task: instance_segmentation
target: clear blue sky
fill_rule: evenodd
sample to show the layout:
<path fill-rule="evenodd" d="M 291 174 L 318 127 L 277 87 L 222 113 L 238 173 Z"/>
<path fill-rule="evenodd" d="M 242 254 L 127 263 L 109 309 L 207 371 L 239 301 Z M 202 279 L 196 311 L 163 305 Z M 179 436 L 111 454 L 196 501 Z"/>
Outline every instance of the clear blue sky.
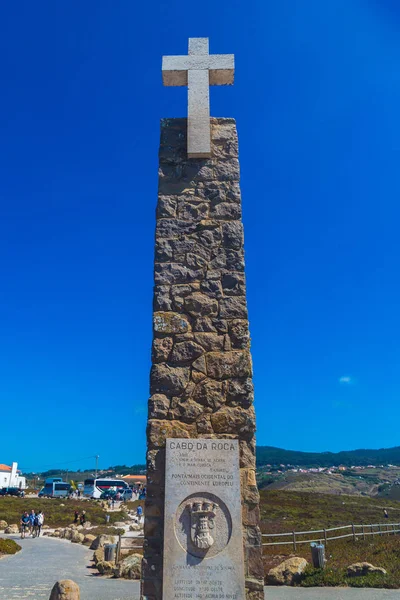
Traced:
<path fill-rule="evenodd" d="M 212 116 L 236 117 L 239 132 L 249 306 L 254 360 L 259 444 L 306 450 L 332 450 L 399 445 L 400 235 L 400 9 L 396 0 L 221 0 L 146 2 L 93 0 L 65 2 L 23 0 L 17 3 L 3 3 L 0 9 L 0 338 L 1 463 L 16 460 L 27 470 L 63 465 L 76 468 L 93 465 L 94 459 L 78 460 L 99 453 L 101 466 L 144 461 L 151 336 L 152 272 L 160 117 L 186 116 L 186 89 L 161 87 L 161 54 L 187 54 L 187 37 L 209 36 L 211 53 L 236 53 L 235 87 L 211 89 Z"/>

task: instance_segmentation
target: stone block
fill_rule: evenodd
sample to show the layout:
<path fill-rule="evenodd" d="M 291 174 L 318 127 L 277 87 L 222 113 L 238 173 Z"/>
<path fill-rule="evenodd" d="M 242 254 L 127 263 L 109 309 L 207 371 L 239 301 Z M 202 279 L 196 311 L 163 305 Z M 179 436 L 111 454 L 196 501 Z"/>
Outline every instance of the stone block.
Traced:
<path fill-rule="evenodd" d="M 154 364 L 151 370 L 150 383 L 151 381 L 150 388 L 151 394 L 163 394 L 171 396 L 177 396 L 181 395 L 189 383 L 190 377 L 190 369 L 187 367 L 174 367 L 164 363 L 160 364 Z"/>
<path fill-rule="evenodd" d="M 186 316 L 178 313 L 170 312 L 155 312 L 153 318 L 153 323 L 154 331 L 158 333 L 169 334 L 185 333 L 191 330 L 190 322 Z"/>
<path fill-rule="evenodd" d="M 246 350 L 237 350 L 239 351 L 223 352 L 211 352 L 206 354 L 207 372 L 208 376 L 214 379 L 223 380 L 233 378 L 244 378 L 252 376 L 252 366 L 250 353 Z"/>

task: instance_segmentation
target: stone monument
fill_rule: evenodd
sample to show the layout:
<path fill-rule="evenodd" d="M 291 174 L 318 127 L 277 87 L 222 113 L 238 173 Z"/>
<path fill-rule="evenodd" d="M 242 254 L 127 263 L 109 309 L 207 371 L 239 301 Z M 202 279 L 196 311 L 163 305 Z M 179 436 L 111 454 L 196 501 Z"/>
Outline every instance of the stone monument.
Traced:
<path fill-rule="evenodd" d="M 145 508 L 144 547 L 141 596 L 149 600 L 239 600 L 261 600 L 263 596 L 263 572 L 261 538 L 259 527 L 259 499 L 255 476 L 255 423 L 250 345 L 246 296 L 237 135 L 235 121 L 227 118 L 209 118 L 209 84 L 233 84 L 234 55 L 208 55 L 208 38 L 189 39 L 189 55 L 163 58 L 163 80 L 165 85 L 188 85 L 188 119 L 162 119 L 159 155 L 159 189 L 157 210 L 152 362 L 147 435 L 147 495 Z"/>

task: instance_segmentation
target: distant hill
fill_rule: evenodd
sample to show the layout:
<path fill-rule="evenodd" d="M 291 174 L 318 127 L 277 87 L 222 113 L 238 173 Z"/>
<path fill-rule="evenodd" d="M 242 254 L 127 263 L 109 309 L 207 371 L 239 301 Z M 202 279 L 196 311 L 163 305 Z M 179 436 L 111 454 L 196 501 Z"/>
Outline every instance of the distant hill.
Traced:
<path fill-rule="evenodd" d="M 325 467 L 342 465 L 347 466 L 387 465 L 389 464 L 400 465 L 400 447 L 377 449 L 362 449 L 350 451 L 342 451 L 337 453 L 327 452 L 318 453 L 294 451 L 268 446 L 258 446 L 256 456 L 257 466 L 260 467 L 270 464 L 270 465 L 289 464 L 302 467 Z"/>

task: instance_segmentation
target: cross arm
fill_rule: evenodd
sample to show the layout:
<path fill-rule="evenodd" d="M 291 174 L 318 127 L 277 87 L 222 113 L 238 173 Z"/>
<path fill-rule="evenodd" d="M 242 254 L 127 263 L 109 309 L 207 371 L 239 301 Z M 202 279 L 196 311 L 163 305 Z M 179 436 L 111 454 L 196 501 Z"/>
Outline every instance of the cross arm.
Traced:
<path fill-rule="evenodd" d="M 220 55 L 216 54 L 214 55 L 199 55 L 177 56 L 164 56 L 162 62 L 162 67 L 163 85 L 168 86 L 187 86 L 188 82 L 188 70 L 209 70 L 209 85 L 224 85 L 233 84 L 234 78 L 234 54 L 226 54 Z"/>

